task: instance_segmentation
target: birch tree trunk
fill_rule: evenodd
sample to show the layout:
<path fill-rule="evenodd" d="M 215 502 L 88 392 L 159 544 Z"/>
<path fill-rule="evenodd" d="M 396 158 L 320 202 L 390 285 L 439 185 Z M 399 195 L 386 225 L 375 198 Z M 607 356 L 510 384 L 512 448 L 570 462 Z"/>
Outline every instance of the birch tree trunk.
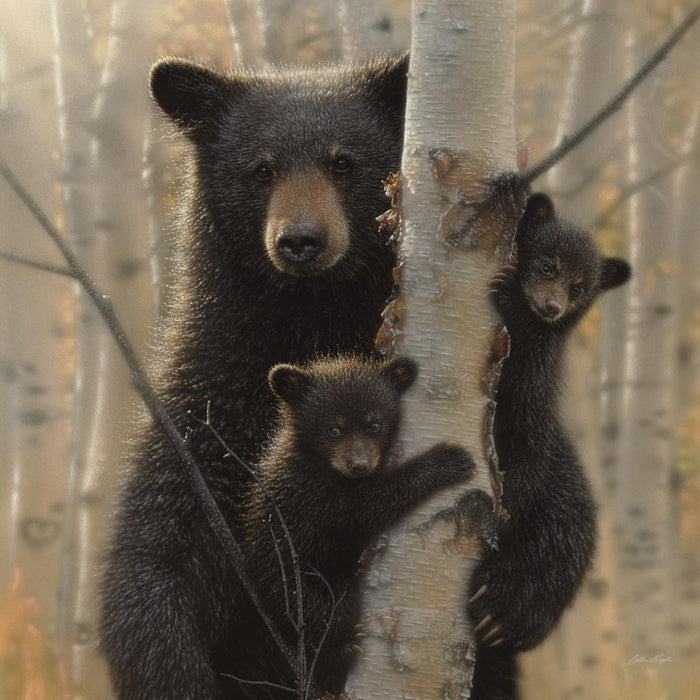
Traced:
<path fill-rule="evenodd" d="M 675 539 L 673 476 L 675 471 L 677 407 L 672 392 L 677 368 L 678 318 L 674 305 L 682 262 L 678 228 L 669 225 L 671 193 L 667 179 L 632 195 L 625 210 L 630 239 L 630 262 L 635 273 L 627 290 L 629 309 L 625 326 L 623 383 L 616 472 L 616 542 L 621 585 L 618 604 L 622 621 L 622 640 L 628 659 L 653 659 L 659 654 L 673 658 L 674 635 L 669 624 L 675 596 L 671 573 Z M 627 153 L 627 171 L 632 182 L 640 182 L 662 167 L 670 147 L 668 114 L 651 111 L 659 95 L 645 91 L 632 96 L 626 107 L 628 148 Z M 632 692 L 640 691 L 665 673 L 674 673 L 666 664 L 647 665 L 632 663 L 627 679 Z M 630 34 L 627 39 L 629 72 L 640 60 L 643 19 L 638 7 L 628 7 L 627 18 Z M 670 66 L 666 63 L 657 69 L 656 79 L 661 80 Z"/>
<path fill-rule="evenodd" d="M 419 361 L 419 381 L 406 398 L 401 448 L 412 455 L 439 440 L 454 440 L 468 447 L 479 467 L 475 481 L 434 497 L 386 537 L 367 571 L 364 607 L 364 654 L 347 687 L 357 698 L 468 698 L 473 652 L 466 602 L 469 569 L 478 555 L 478 543 L 456 522 L 467 492 L 475 486 L 491 491 L 490 415 L 494 404 L 483 388 L 485 367 L 495 328 L 487 297 L 488 282 L 509 254 L 520 205 L 507 198 L 501 209 L 486 207 L 487 217 L 479 219 L 478 203 L 488 201 L 493 191 L 493 174 L 515 169 L 513 99 L 515 3 L 509 0 L 475 2 L 416 0 L 413 7 L 413 33 L 401 195 L 403 265 L 401 271 L 401 303 L 390 311 L 401 315 L 397 350 Z"/>

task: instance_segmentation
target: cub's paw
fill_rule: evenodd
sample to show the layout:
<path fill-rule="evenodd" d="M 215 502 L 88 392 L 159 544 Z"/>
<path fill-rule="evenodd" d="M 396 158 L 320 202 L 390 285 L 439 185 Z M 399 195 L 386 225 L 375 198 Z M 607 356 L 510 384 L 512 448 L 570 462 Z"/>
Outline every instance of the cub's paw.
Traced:
<path fill-rule="evenodd" d="M 495 274 L 490 283 L 489 288 L 489 295 L 494 306 L 501 314 L 505 315 L 510 307 L 511 288 L 516 282 L 516 268 L 512 265 L 505 265 Z"/>
<path fill-rule="evenodd" d="M 523 651 L 538 645 L 551 630 L 558 616 L 547 605 L 547 594 L 544 582 L 542 591 L 531 590 L 537 585 L 529 572 L 518 572 L 514 567 L 500 566 L 489 557 L 475 571 L 471 581 L 468 605 L 468 613 L 474 627 L 474 631 L 478 644 L 487 647 L 502 647 Z M 500 552 L 494 554 L 493 559 L 505 556 Z M 540 604 L 536 603 L 533 594 L 537 594 Z"/>
<path fill-rule="evenodd" d="M 450 482 L 457 482 L 467 480 L 473 476 L 475 466 L 471 455 L 462 447 L 453 443 L 438 443 L 431 448 L 426 454 L 427 459 L 437 467 L 442 474 L 449 478 Z"/>

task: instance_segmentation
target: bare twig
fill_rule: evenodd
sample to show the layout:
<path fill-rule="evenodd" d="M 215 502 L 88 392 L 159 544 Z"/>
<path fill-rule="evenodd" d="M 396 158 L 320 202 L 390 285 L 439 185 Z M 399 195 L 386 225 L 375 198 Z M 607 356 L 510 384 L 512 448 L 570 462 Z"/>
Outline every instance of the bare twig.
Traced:
<path fill-rule="evenodd" d="M 338 607 L 348 592 L 344 591 L 340 598 L 336 601 L 334 593 L 330 585 L 324 576 L 313 567 L 309 567 L 313 570 L 305 573 L 308 575 L 314 575 L 319 577 L 328 589 L 332 605 L 325 628 L 315 653 L 311 666 L 309 674 L 309 685 L 313 675 L 314 670 L 317 662 L 331 626 L 334 617 Z M 305 697 L 310 698 L 311 689 L 307 684 Z"/>
<path fill-rule="evenodd" d="M 272 524 L 272 514 L 269 514 L 268 523 L 270 534 L 278 561 L 283 584 L 283 589 L 285 600 L 285 608 L 286 614 L 295 631 L 299 632 L 298 626 L 293 617 L 291 612 L 289 590 L 288 582 L 285 568 L 281 552 L 279 548 Z"/>
<path fill-rule="evenodd" d="M 530 183 L 552 167 L 581 142 L 603 122 L 620 108 L 629 95 L 667 55 L 685 33 L 697 20 L 700 15 L 700 5 L 697 5 L 664 43 L 642 66 L 638 71 L 609 102 L 604 105 L 600 110 L 571 137 L 567 137 L 546 157 L 534 166 L 525 171 L 521 176 L 526 183 Z"/>
<path fill-rule="evenodd" d="M 297 692 L 294 689 L 267 681 L 261 681 L 249 680 L 241 678 L 229 673 L 222 673 L 221 675 L 225 677 L 230 678 L 234 680 L 243 684 L 254 685 L 260 685 L 277 689 L 294 694 Z"/>
<path fill-rule="evenodd" d="M 298 689 L 300 699 L 304 687 L 310 685 L 312 681 L 312 673 L 307 676 L 304 635 L 303 594 L 301 582 L 301 574 L 298 555 L 294 546 L 290 531 L 273 495 L 255 471 L 241 459 L 239 455 L 229 446 L 210 421 L 210 403 L 207 403 L 207 420 L 203 421 L 190 413 L 193 418 L 207 427 L 229 456 L 237 462 L 255 482 L 261 489 L 270 503 L 279 521 L 289 548 L 295 580 L 295 587 L 297 595 L 297 620 L 296 627 L 298 631 L 297 642 L 297 655 L 296 666 Z"/>
<path fill-rule="evenodd" d="M 38 204 L 19 182 L 2 157 L 0 157 L 0 172 L 46 233 L 57 247 L 68 264 L 71 275 L 78 281 L 95 305 L 109 328 L 132 374 L 134 386 L 146 405 L 154 420 L 166 434 L 182 463 L 191 486 L 210 525 L 221 544 L 235 571 L 276 644 L 292 668 L 296 668 L 295 655 L 265 611 L 260 599 L 245 569 L 242 551 L 211 494 L 194 459 L 185 442 L 154 390 L 114 311 L 110 299 L 101 292 L 88 273 L 84 270 L 59 232 L 44 213 Z"/>
<path fill-rule="evenodd" d="M 8 261 L 19 263 L 37 269 L 69 277 L 75 279 L 73 272 L 69 269 L 60 266 L 26 257 L 24 256 L 0 249 L 0 257 Z"/>
<path fill-rule="evenodd" d="M 621 190 L 620 194 L 615 201 L 610 204 L 606 209 L 597 216 L 592 225 L 593 228 L 597 229 L 607 224 L 611 216 L 628 200 L 635 194 L 641 191 L 650 185 L 661 180 L 668 175 L 672 174 L 685 163 L 698 157 L 698 151 L 692 151 L 673 160 L 664 167 L 657 170 L 641 178 L 630 183 Z"/>

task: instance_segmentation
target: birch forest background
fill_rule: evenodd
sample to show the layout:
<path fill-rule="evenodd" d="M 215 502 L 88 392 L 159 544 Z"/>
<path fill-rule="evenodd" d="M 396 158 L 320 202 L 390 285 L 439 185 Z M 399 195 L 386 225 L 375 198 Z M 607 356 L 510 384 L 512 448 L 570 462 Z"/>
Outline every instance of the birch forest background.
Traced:
<path fill-rule="evenodd" d="M 616 115 L 534 185 L 552 195 L 560 211 L 594 230 L 604 252 L 629 258 L 635 272 L 630 284 L 599 302 L 575 336 L 568 358 L 567 413 L 599 500 L 600 539 L 595 564 L 576 603 L 543 647 L 522 657 L 528 699 L 691 698 L 700 686 L 700 103 L 700 27 L 695 27 Z M 150 63 L 167 54 L 207 59 L 221 66 L 341 60 L 408 48 L 410 38 L 409 0 L 5 0 L 0 5 L 0 154 L 62 232 L 112 302 L 131 339 L 145 357 L 168 283 L 168 251 L 182 170 L 181 148 L 149 102 L 146 84 Z M 141 409 L 112 338 L 77 285 L 64 276 L 0 259 L 0 699 L 111 698 L 106 670 L 96 650 L 96 587 L 133 416 Z M 518 7 L 516 117 L 518 137 L 528 143 L 532 165 L 592 114 L 656 48 L 692 7 L 695 0 L 521 0 Z M 28 211 L 0 178 L 0 250 L 56 264 L 61 260 Z"/>

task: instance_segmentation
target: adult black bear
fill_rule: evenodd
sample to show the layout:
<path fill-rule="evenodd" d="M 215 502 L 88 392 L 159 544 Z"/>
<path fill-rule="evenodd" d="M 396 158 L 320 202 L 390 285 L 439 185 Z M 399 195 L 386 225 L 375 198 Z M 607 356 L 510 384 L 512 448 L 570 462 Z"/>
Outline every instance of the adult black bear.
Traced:
<path fill-rule="evenodd" d="M 516 653 L 536 646 L 549 633 L 576 592 L 589 565 L 595 545 L 595 505 L 575 449 L 561 423 L 559 401 L 563 354 L 568 336 L 599 294 L 622 284 L 630 277 L 630 267 L 623 259 L 602 257 L 588 232 L 556 216 L 551 200 L 541 193 L 531 196 L 516 232 L 517 264 L 504 270 L 494 283 L 494 302 L 511 336 L 511 354 L 505 363 L 498 386 L 494 434 L 500 468 L 505 474 L 503 504 L 511 518 L 498 529 L 499 550 L 488 551 L 472 577 L 469 614 L 477 629 L 478 641 L 472 700 L 511 700 L 516 697 Z"/>
<path fill-rule="evenodd" d="M 206 429 L 189 418 L 188 411 L 203 416 L 210 401 L 212 421 L 232 448 L 247 461 L 255 460 L 270 431 L 275 402 L 266 380 L 270 368 L 277 363 L 302 363 L 316 355 L 349 351 L 370 355 L 384 305 L 392 290 L 395 251 L 374 220 L 388 207 L 381 180 L 399 167 L 406 88 L 406 57 L 380 59 L 358 66 L 223 74 L 184 60 L 164 59 L 151 72 L 151 89 L 156 102 L 189 139 L 192 152 L 188 203 L 175 254 L 174 288 L 157 359 L 156 382 L 167 409 L 184 434 L 213 495 L 233 530 L 237 530 L 235 499 L 247 480 Z M 124 491 L 107 560 L 102 596 L 101 641 L 120 698 L 221 698 L 220 673 L 230 661 L 225 632 L 235 623 L 229 597 L 237 581 L 192 492 L 177 458 L 157 426 L 148 424 L 139 440 L 128 485 Z"/>
<path fill-rule="evenodd" d="M 416 364 L 406 357 L 387 361 L 363 361 L 351 355 L 317 360 L 303 367 L 278 365 L 270 372 L 270 383 L 281 401 L 281 422 L 257 471 L 268 492 L 273 495 L 299 558 L 307 668 L 313 667 L 317 687 L 337 695 L 343 690 L 352 657 L 359 611 L 357 568 L 361 553 L 375 538 L 436 490 L 468 479 L 473 471 L 473 461 L 459 446 L 440 444 L 390 470 L 385 469 L 399 424 L 399 398 L 416 377 Z M 296 584 L 287 539 L 269 498 L 256 483 L 241 495 L 240 504 L 251 575 L 264 593 L 269 611 L 290 646 L 295 649 L 298 637 Z M 287 688 L 294 687 L 294 676 L 242 593 L 239 603 L 243 622 L 231 629 L 231 673 L 239 678 L 258 681 L 262 679 Z M 232 695 L 247 688 L 255 698 L 288 698 L 288 691 L 233 682 Z"/>

